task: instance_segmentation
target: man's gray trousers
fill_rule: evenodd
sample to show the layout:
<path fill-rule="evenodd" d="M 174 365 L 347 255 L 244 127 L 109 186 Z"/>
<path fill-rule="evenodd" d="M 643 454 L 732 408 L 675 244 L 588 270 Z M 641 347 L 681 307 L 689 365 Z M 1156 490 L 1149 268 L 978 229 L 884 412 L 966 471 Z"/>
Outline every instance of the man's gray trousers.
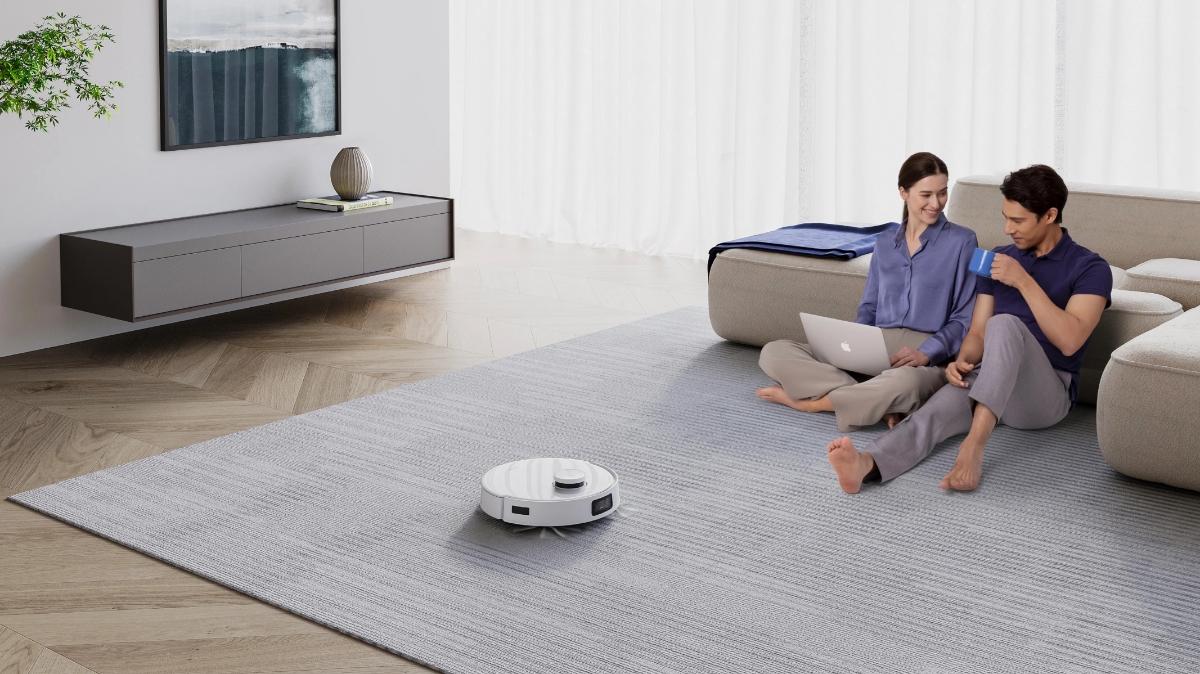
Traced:
<path fill-rule="evenodd" d="M 924 459 L 936 444 L 952 436 L 969 432 L 973 417 L 973 402 L 984 405 L 996 415 L 1000 423 L 1019 429 L 1039 429 L 1051 426 L 1063 419 L 1071 408 L 1070 392 L 1072 374 L 1054 369 L 1040 344 L 1020 319 L 1013 315 L 1001 314 L 993 317 L 986 323 L 982 363 L 964 377 L 968 388 L 947 385 L 938 390 L 926 403 L 891 430 L 873 442 L 864 450 L 872 455 L 883 482 L 899 476 Z"/>

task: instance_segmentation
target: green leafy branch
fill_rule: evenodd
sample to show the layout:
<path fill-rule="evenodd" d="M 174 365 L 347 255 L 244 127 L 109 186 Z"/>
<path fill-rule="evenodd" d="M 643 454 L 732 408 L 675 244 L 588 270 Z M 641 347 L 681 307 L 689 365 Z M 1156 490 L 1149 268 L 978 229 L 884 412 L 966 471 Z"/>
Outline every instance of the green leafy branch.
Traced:
<path fill-rule="evenodd" d="M 120 81 L 112 81 L 103 86 L 89 81 L 89 62 L 107 43 L 116 43 L 109 28 L 103 24 L 96 28 L 82 21 L 80 16 L 68 17 L 63 13 L 44 18 L 35 28 L 0 46 L 0 114 L 14 112 L 22 119 L 27 112 L 32 115 L 25 124 L 30 130 L 46 132 L 50 126 L 59 124 L 56 112 L 69 107 L 70 90 L 79 101 L 86 102 L 96 118 L 108 118 L 119 108 L 111 102 L 113 89 L 124 87 Z"/>

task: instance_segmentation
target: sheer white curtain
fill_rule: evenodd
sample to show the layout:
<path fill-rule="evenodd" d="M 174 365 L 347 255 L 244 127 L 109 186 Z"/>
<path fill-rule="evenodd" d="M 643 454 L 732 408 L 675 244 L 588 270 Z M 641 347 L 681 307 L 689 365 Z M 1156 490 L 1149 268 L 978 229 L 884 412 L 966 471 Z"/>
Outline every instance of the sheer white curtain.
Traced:
<path fill-rule="evenodd" d="M 458 219 L 463 227 L 659 253 L 700 256 L 714 243 L 806 220 L 880 223 L 898 218 L 895 173 L 907 154 L 926 149 L 942 156 L 954 176 L 1004 172 L 1035 162 L 1056 165 L 1069 180 L 1200 189 L 1199 60 L 1194 35 L 1200 34 L 1200 4 L 1190 0 L 550 0 L 452 0 L 452 179 Z"/>
<path fill-rule="evenodd" d="M 932 151 L 946 161 L 953 177 L 1002 172 L 1035 162 L 1052 163 L 1054 154 L 1055 54 L 1055 3 L 1051 0 L 914 0 L 910 2 L 816 2 L 799 4 L 806 13 L 800 32 L 806 75 L 801 82 L 801 99 L 808 102 L 800 119 L 801 147 L 800 215 L 805 220 L 879 222 L 898 220 L 901 208 L 895 179 L 902 160 L 916 151 Z"/>
<path fill-rule="evenodd" d="M 1061 0 L 1065 4 L 1066 78 L 1065 174 L 1070 179 L 1086 182 L 1192 190 L 1200 190 L 1200 2 L 1193 0 Z"/>
<path fill-rule="evenodd" d="M 795 121 L 790 115 L 795 102 L 794 3 L 789 0 L 606 1 L 594 0 L 457 0 L 452 6 L 452 109 L 452 150 L 457 219 L 466 227 L 659 253 L 699 255 L 712 243 L 796 219 Z"/>

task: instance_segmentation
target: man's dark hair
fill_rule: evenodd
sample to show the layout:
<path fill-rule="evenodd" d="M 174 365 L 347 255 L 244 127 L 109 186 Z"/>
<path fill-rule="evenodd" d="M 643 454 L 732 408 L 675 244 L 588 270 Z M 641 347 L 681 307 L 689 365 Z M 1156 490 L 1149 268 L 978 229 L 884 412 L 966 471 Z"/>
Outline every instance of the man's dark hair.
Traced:
<path fill-rule="evenodd" d="M 1068 196 L 1068 190 L 1062 178 L 1053 168 L 1038 163 L 1013 172 L 1006 176 L 1000 188 L 1005 199 L 1018 203 L 1027 210 L 1042 218 L 1052 207 L 1057 209 L 1056 223 L 1062 223 L 1062 215 Z"/>

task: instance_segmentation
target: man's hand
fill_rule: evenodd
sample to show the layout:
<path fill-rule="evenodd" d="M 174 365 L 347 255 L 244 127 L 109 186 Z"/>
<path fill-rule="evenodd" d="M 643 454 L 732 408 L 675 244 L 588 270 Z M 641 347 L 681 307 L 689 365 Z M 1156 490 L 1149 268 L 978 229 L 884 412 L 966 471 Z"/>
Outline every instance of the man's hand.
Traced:
<path fill-rule="evenodd" d="M 991 278 L 1008 286 L 1019 289 L 1024 282 L 1033 280 L 1016 259 L 998 252 L 994 257 L 991 269 Z"/>
<path fill-rule="evenodd" d="M 920 351 L 912 349 L 908 347 L 904 347 L 890 358 L 890 363 L 893 368 L 908 366 L 915 367 L 922 367 L 928 365 L 930 361 L 927 355 Z"/>
<path fill-rule="evenodd" d="M 948 383 L 955 386 L 963 388 L 968 388 L 968 383 L 962 379 L 968 373 L 974 369 L 976 365 L 960 360 L 955 360 L 948 364 L 946 368 L 946 375 Z"/>

